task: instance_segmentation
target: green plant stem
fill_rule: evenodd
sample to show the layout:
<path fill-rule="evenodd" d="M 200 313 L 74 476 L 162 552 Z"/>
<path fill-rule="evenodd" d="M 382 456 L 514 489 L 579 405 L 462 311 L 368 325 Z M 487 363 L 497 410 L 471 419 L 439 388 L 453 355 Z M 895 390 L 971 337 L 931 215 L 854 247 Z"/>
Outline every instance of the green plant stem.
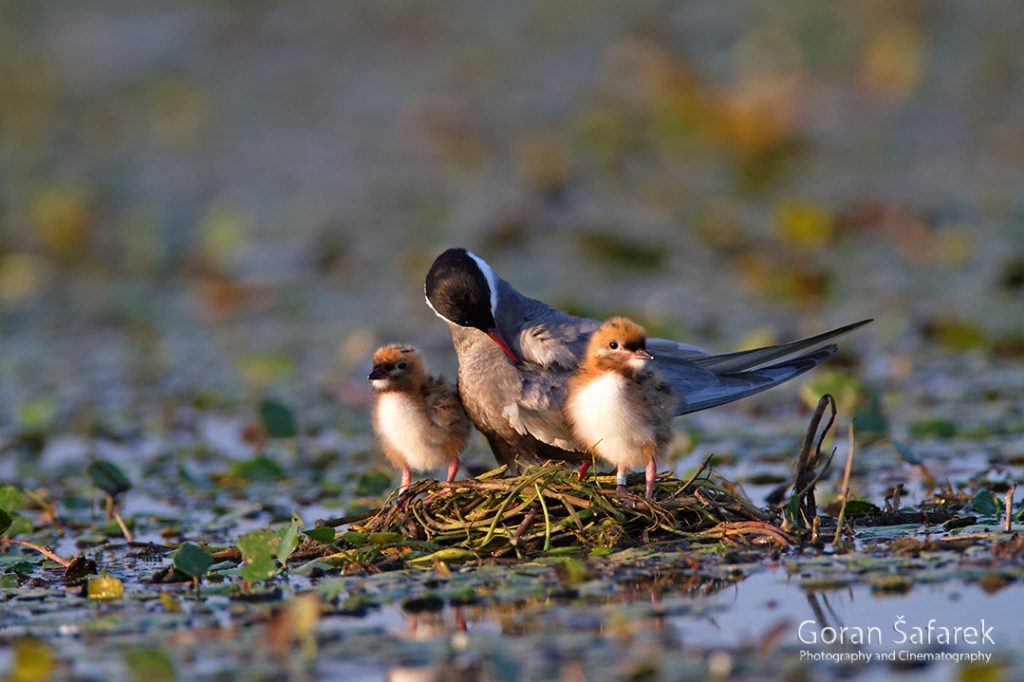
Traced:
<path fill-rule="evenodd" d="M 851 420 L 848 429 L 848 454 L 844 469 L 844 474 L 841 488 L 842 502 L 837 522 L 837 526 L 833 540 L 833 547 L 837 548 L 842 546 L 842 540 L 841 536 L 845 520 L 846 509 L 849 496 L 849 484 L 855 452 L 855 447 L 854 428 Z"/>

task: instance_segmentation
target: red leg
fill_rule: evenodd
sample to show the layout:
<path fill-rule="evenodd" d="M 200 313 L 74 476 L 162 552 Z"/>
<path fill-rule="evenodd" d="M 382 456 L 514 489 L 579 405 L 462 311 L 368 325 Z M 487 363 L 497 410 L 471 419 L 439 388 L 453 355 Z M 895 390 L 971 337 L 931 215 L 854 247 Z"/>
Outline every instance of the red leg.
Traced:
<path fill-rule="evenodd" d="M 591 460 L 586 460 L 581 463 L 579 471 L 579 481 L 585 480 L 588 470 L 591 465 Z"/>
<path fill-rule="evenodd" d="M 448 468 L 447 482 L 452 482 L 457 474 L 459 469 L 459 462 L 456 456 L 450 460 Z"/>
<path fill-rule="evenodd" d="M 401 480 L 400 491 L 404 491 L 411 483 L 411 470 L 407 465 L 403 465 L 402 470 L 402 475 Z"/>
<path fill-rule="evenodd" d="M 645 499 L 653 499 L 654 486 L 657 473 L 656 463 L 653 457 L 648 460 L 646 468 L 646 478 Z"/>

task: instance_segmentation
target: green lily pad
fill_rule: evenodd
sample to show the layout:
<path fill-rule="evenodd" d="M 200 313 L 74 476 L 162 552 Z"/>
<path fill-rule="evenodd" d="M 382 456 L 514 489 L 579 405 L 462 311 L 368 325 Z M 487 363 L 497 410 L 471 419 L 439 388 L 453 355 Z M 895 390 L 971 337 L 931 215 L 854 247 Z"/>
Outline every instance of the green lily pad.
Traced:
<path fill-rule="evenodd" d="M 272 438 L 292 438 L 298 435 L 297 423 L 292 410 L 280 402 L 273 399 L 265 399 L 258 405 L 259 416 L 268 436 Z"/>
<path fill-rule="evenodd" d="M 909 430 L 910 435 L 915 438 L 934 438 L 947 439 L 954 438 L 958 433 L 958 428 L 952 421 L 945 419 L 931 419 L 914 422 L 910 425 Z"/>
<path fill-rule="evenodd" d="M 365 472 L 359 477 L 356 487 L 356 495 L 363 496 L 376 496 L 380 495 L 389 489 L 392 484 L 392 479 L 387 473 L 379 469 L 372 469 Z"/>
<path fill-rule="evenodd" d="M 0 510 L 8 512 L 18 510 L 24 505 L 25 497 L 21 490 L 15 486 L 9 483 L 2 483 L 0 486 Z"/>
<path fill-rule="evenodd" d="M 174 560 L 174 567 L 181 573 L 193 578 L 199 578 L 206 574 L 214 562 L 213 557 L 207 552 L 198 546 L 192 543 L 185 543 L 180 546 L 175 555 Z"/>
<path fill-rule="evenodd" d="M 119 468 L 114 464 L 105 460 L 97 460 L 89 465 L 87 470 L 94 484 L 113 498 L 131 489 L 132 484 Z"/>
<path fill-rule="evenodd" d="M 969 507 L 983 516 L 992 517 L 998 516 L 1002 508 L 1002 502 L 992 491 L 984 490 L 977 493 L 972 499 Z"/>
<path fill-rule="evenodd" d="M 287 562 L 288 558 L 297 547 L 299 540 L 299 535 L 303 527 L 302 521 L 298 517 L 293 515 L 292 521 L 287 528 L 283 529 L 280 533 L 280 539 L 277 551 L 277 560 L 283 564 Z"/>
<path fill-rule="evenodd" d="M 277 462 L 265 455 L 260 455 L 250 459 L 231 463 L 230 470 L 232 474 L 252 482 L 265 483 L 285 478 L 285 472 Z"/>
<path fill-rule="evenodd" d="M 140 647 L 135 647 L 124 650 L 124 660 L 131 679 L 136 682 L 172 682 L 177 679 L 173 664 L 168 654 L 159 649 Z"/>
<path fill-rule="evenodd" d="M 304 531 L 304 534 L 320 544 L 330 545 L 334 542 L 336 531 L 333 527 L 328 526 L 324 526 Z"/>
<path fill-rule="evenodd" d="M 276 532 L 270 529 L 260 529 L 245 533 L 237 539 L 236 545 L 249 562 L 257 561 L 263 559 L 273 559 L 281 547 L 281 536 Z"/>
<path fill-rule="evenodd" d="M 239 568 L 239 575 L 245 580 L 250 583 L 255 583 L 267 580 L 277 575 L 278 569 L 276 561 L 270 557 L 263 557 L 245 564 Z"/>
<path fill-rule="evenodd" d="M 21 514 L 15 513 L 10 513 L 6 515 L 11 519 L 9 525 L 2 533 L 8 537 L 13 537 L 24 534 L 33 532 L 33 526 L 31 520 Z"/>

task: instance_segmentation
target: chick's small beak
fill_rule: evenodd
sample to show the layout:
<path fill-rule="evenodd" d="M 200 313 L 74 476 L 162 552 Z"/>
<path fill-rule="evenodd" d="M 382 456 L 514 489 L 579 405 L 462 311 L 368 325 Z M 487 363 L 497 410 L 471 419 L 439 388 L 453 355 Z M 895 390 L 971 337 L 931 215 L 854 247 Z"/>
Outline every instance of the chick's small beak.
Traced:
<path fill-rule="evenodd" d="M 509 358 L 514 364 L 521 364 L 522 361 L 511 348 L 499 331 L 496 329 L 492 329 L 486 333 L 491 339 Z"/>
<path fill-rule="evenodd" d="M 639 359 L 646 361 L 649 361 L 654 359 L 652 355 L 644 349 L 640 348 L 634 352 L 634 356 Z"/>
<path fill-rule="evenodd" d="M 379 367 L 374 367 L 368 376 L 368 380 L 373 380 L 382 379 L 387 376 L 387 372 L 383 368 Z"/>

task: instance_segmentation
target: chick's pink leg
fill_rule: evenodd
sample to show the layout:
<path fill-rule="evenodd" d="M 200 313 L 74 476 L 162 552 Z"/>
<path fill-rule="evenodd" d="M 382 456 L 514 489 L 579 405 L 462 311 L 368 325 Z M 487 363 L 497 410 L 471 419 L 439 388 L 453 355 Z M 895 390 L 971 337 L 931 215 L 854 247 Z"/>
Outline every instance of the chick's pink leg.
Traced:
<path fill-rule="evenodd" d="M 447 477 L 447 482 L 452 482 L 457 474 L 459 469 L 459 462 L 457 458 L 452 458 L 449 463 Z"/>
<path fill-rule="evenodd" d="M 411 470 L 407 465 L 403 465 L 402 469 L 402 473 L 401 482 L 399 490 L 403 491 L 410 485 L 411 481 Z"/>
<path fill-rule="evenodd" d="M 647 462 L 645 481 L 646 479 L 645 498 L 648 499 L 653 499 L 654 485 L 657 473 L 656 464 L 653 457 Z"/>

